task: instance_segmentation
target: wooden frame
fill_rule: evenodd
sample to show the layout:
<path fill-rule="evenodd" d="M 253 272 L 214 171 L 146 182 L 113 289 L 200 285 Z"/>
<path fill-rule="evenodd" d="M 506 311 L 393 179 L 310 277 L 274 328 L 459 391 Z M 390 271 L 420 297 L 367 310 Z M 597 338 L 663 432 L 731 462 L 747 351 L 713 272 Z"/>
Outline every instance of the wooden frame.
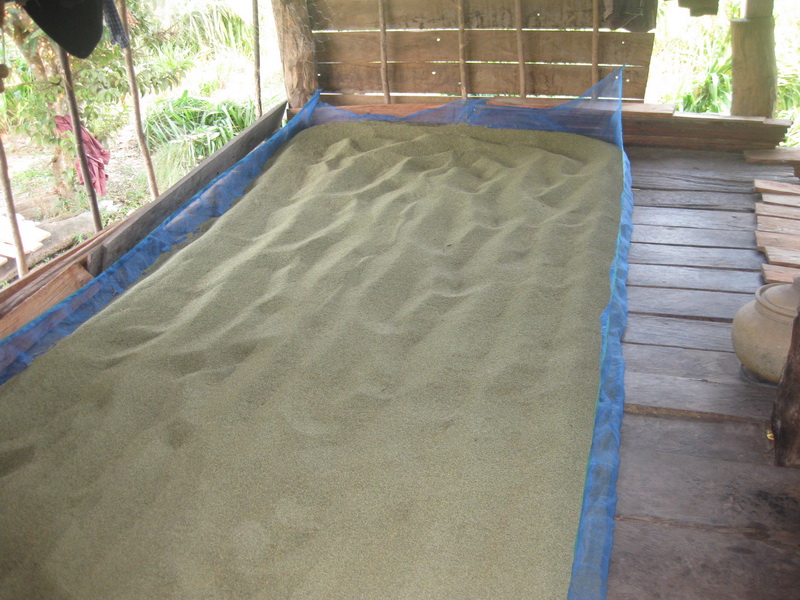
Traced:
<path fill-rule="evenodd" d="M 299 108 L 317 87 L 322 88 L 327 102 L 340 105 L 350 103 L 342 97 L 353 94 L 383 96 L 383 103 L 403 102 L 403 98 L 423 95 L 430 99 L 504 95 L 569 97 L 579 95 L 616 68 L 625 65 L 624 97 L 642 101 L 646 87 L 654 34 L 603 31 L 598 0 L 286 0 L 278 0 L 275 6 L 276 25 L 281 33 L 281 43 L 290 107 Z M 307 23 L 308 27 L 297 29 L 297 22 Z"/>
<path fill-rule="evenodd" d="M 0 292 L 0 335 L 8 335 L 29 321 L 50 308 L 77 290 L 91 278 L 105 270 L 152 231 L 171 214 L 220 175 L 239 161 L 280 127 L 285 113 L 286 104 L 282 103 L 272 109 L 156 199 L 135 212 L 126 219 L 106 229 L 59 257 L 31 271 L 27 277 L 17 281 Z"/>

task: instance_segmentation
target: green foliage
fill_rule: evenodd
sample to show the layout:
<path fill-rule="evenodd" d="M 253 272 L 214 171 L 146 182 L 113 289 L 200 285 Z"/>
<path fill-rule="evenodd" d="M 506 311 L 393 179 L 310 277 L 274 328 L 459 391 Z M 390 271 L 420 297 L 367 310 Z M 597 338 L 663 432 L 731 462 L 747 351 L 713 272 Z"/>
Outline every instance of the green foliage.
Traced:
<path fill-rule="evenodd" d="M 144 127 L 149 146 L 154 150 L 154 166 L 162 187 L 170 185 L 202 160 L 221 148 L 237 134 L 255 120 L 255 109 L 252 100 L 241 103 L 226 101 L 216 103 L 189 95 L 188 91 L 177 98 L 158 101 L 145 120 Z"/>
<path fill-rule="evenodd" d="M 12 78 L 5 94 L 0 95 L 0 126 L 3 130 L 27 135 L 40 146 L 53 146 L 60 143 L 54 124 L 54 108 L 65 115 L 63 85 L 55 56 L 55 49 L 38 28 L 33 27 L 25 39 L 21 50 L 8 44 L 7 51 Z M 71 60 L 76 95 L 84 124 L 100 141 L 107 139 L 127 122 L 129 112 L 125 102 L 130 92 L 123 55 L 119 47 L 110 43 L 107 32 L 88 60 Z M 183 48 L 170 39 L 159 26 L 144 2 L 133 0 L 128 4 L 137 17 L 131 32 L 132 46 L 137 66 L 137 79 L 141 93 L 166 91 L 179 83 L 182 77 L 193 65 L 190 50 Z M 49 66 L 53 76 L 43 79 L 32 70 L 30 61 L 24 54 L 31 56 Z M 6 9 L 11 15 L 18 13 L 19 9 Z M 71 153 L 71 145 L 67 143 L 63 148 Z"/>
<path fill-rule="evenodd" d="M 245 23 L 239 16 L 220 0 L 216 0 L 202 4 L 191 11 L 180 16 L 176 24 L 170 31 L 179 31 L 189 49 L 201 56 L 212 55 L 219 50 L 232 50 L 246 56 L 252 55 L 253 47 L 252 28 Z"/>

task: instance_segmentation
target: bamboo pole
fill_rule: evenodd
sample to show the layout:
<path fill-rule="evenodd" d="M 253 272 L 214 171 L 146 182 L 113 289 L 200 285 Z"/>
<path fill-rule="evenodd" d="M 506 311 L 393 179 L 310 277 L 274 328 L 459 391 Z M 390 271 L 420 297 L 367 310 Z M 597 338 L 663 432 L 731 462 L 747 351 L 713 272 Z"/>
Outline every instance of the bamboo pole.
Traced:
<path fill-rule="evenodd" d="M 458 0 L 458 32 L 459 54 L 461 93 L 462 99 L 467 99 L 468 95 L 468 77 L 466 61 L 466 44 L 464 0 Z"/>
<path fill-rule="evenodd" d="M 4 196 L 6 213 L 12 233 L 13 240 L 16 253 L 16 263 L 18 276 L 21 280 L 28 272 L 28 267 L 18 223 L 13 198 L 7 160 L 2 139 L 0 137 L 0 167 Z"/>
<path fill-rule="evenodd" d="M 252 0 L 253 35 L 254 51 L 254 78 L 256 101 L 256 112 L 259 119 L 262 115 L 263 111 L 261 93 L 260 35 L 259 10 L 258 0 Z"/>
<path fill-rule="evenodd" d="M 516 34 L 518 61 L 519 96 L 523 98 L 527 97 L 528 93 L 527 88 L 524 49 L 524 43 L 522 23 L 522 0 L 515 0 L 515 18 Z"/>
<path fill-rule="evenodd" d="M 133 56 L 131 47 L 122 49 L 125 60 L 128 80 L 132 99 L 136 134 L 140 152 L 144 161 L 150 192 L 153 199 L 156 199 L 159 195 L 156 177 L 151 157 L 144 132 L 140 104 L 140 96 L 135 72 Z M 121 20 L 126 33 L 130 40 L 130 34 L 128 22 L 126 0 L 121 0 Z"/>
<path fill-rule="evenodd" d="M 593 12 L 592 47 L 592 86 L 596 85 L 600 81 L 599 66 L 599 52 L 600 4 L 601 0 L 593 0 L 592 6 Z"/>
<path fill-rule="evenodd" d="M 388 61 L 387 57 L 388 53 L 387 46 L 386 23 L 385 6 L 385 0 L 378 0 L 378 12 L 380 37 L 381 78 L 385 104 L 391 104 L 391 95 L 388 77 Z"/>
<path fill-rule="evenodd" d="M 75 142 L 76 151 L 87 194 L 95 231 L 98 232 L 102 230 L 102 221 L 95 192 L 88 167 L 82 136 L 82 127 L 77 102 L 74 91 L 74 85 L 68 56 L 65 50 L 59 46 L 59 58 L 64 76 L 64 84 L 69 106 Z"/>

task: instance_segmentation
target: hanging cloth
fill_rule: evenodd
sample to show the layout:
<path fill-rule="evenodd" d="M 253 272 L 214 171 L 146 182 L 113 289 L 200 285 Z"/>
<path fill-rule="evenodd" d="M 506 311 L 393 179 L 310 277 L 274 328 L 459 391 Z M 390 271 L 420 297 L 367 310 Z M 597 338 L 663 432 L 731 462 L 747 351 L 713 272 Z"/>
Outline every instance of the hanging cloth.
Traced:
<path fill-rule="evenodd" d="M 107 182 L 108 176 L 105 172 L 105 166 L 110 162 L 110 153 L 85 127 L 81 126 L 81 132 L 83 143 L 87 158 L 87 164 L 90 175 L 92 181 L 92 185 L 100 196 L 105 196 L 107 191 Z M 67 116 L 56 116 L 55 118 L 57 129 L 60 133 L 72 132 L 73 128 L 71 118 L 68 114 Z M 76 159 L 76 170 L 80 184 L 84 184 L 79 161 L 80 160 Z"/>

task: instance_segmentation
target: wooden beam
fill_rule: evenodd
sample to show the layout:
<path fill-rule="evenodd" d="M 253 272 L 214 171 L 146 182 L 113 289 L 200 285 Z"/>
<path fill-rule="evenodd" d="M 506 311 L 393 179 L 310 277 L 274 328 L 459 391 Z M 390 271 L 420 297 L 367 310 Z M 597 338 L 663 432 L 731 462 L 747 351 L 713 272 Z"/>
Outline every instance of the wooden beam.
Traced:
<path fill-rule="evenodd" d="M 278 129 L 285 111 L 285 103 L 273 108 L 252 125 L 236 136 L 233 140 L 202 163 L 153 202 L 144 206 L 126 218 L 108 239 L 98 248 L 93 251 L 90 260 L 92 274 L 96 275 L 107 268 L 134 246 L 166 218 L 223 172 L 227 170 Z"/>
<path fill-rule="evenodd" d="M 261 92 L 261 71 L 260 48 L 260 27 L 259 0 L 252 0 L 253 39 L 254 49 L 253 48 L 254 68 L 253 72 L 254 76 L 254 82 L 256 106 L 256 114 L 257 118 L 261 118 L 263 111 Z"/>
<path fill-rule="evenodd" d="M 765 264 L 762 267 L 762 273 L 766 283 L 792 283 L 796 277 L 800 277 L 800 269 L 791 267 L 777 265 Z"/>
<path fill-rule="evenodd" d="M 314 44 L 307 0 L 273 0 L 272 4 L 284 73 L 285 86 L 290 107 L 301 108 L 310 98 L 317 89 L 317 75 L 314 52 Z"/>
<path fill-rule="evenodd" d="M 149 149 L 143 127 L 140 103 L 140 96 L 135 71 L 134 61 L 131 47 L 129 46 L 123 50 L 132 103 L 135 129 L 140 152 L 145 164 L 145 170 L 152 199 L 157 198 L 159 194 L 157 181 Z M 121 18 L 125 31 L 130 39 L 129 25 L 127 17 L 128 13 L 126 0 L 121 0 Z"/>
<path fill-rule="evenodd" d="M 601 18 L 600 15 L 600 4 L 601 0 L 592 0 L 593 17 L 592 40 L 592 86 L 596 85 L 600 81 L 599 68 L 599 57 L 600 35 L 599 31 Z"/>
<path fill-rule="evenodd" d="M 458 0 L 458 39 L 461 93 L 462 99 L 467 99 L 468 95 L 468 75 L 466 65 L 467 48 L 465 26 L 465 11 L 464 4 L 465 0 Z"/>
<path fill-rule="evenodd" d="M 96 232 L 102 231 L 103 226 L 96 195 L 88 167 L 87 160 L 82 138 L 82 128 L 80 116 L 74 89 L 74 85 L 68 56 L 65 50 L 59 46 L 58 55 L 64 77 L 64 85 L 71 118 L 76 150 L 81 172 L 83 178 L 94 226 Z"/>
<path fill-rule="evenodd" d="M 388 74 L 387 40 L 385 8 L 385 0 L 377 0 L 378 6 L 378 17 L 379 23 L 380 45 L 381 77 L 381 81 L 385 104 L 391 104 L 391 97 Z"/>
<path fill-rule="evenodd" d="M 731 20 L 732 50 L 732 100 L 731 113 L 737 115 L 751 115 L 773 117 L 777 93 L 777 66 L 775 54 L 774 21 L 772 14 L 772 2 L 753 2 L 748 3 L 746 14 L 748 18 Z"/>
<path fill-rule="evenodd" d="M 778 466 L 800 467 L 800 314 L 794 318 L 789 354 L 778 388 L 778 392 L 773 408 L 771 420 L 772 430 L 775 440 L 775 461 Z"/>
<path fill-rule="evenodd" d="M 525 60 L 522 14 L 522 0 L 515 0 L 514 9 L 515 7 L 515 20 L 516 38 L 517 52 L 518 72 L 519 94 L 521 98 L 527 97 L 528 93 Z"/>

